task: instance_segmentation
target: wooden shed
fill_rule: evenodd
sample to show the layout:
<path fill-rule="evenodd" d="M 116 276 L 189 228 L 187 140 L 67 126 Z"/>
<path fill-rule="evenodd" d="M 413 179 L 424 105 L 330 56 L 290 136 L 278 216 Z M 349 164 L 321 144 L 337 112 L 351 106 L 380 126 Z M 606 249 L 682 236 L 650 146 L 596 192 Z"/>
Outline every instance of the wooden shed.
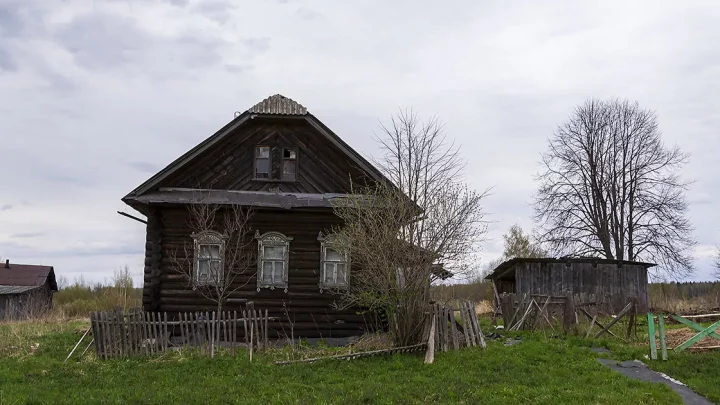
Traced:
<path fill-rule="evenodd" d="M 594 258 L 514 258 L 499 265 L 486 278 L 494 283 L 498 294 L 508 293 L 556 296 L 572 296 L 576 304 L 595 302 L 598 307 L 606 311 L 615 313 L 620 310 L 632 299 L 637 299 L 638 311 L 647 311 L 649 306 L 648 297 L 648 268 L 656 265 L 651 263 L 623 261 Z"/>
<path fill-rule="evenodd" d="M 51 310 L 53 293 L 58 290 L 53 267 L 37 265 L 16 264 L 6 260 L 0 267 L 0 320 L 18 320 L 41 316 Z"/>

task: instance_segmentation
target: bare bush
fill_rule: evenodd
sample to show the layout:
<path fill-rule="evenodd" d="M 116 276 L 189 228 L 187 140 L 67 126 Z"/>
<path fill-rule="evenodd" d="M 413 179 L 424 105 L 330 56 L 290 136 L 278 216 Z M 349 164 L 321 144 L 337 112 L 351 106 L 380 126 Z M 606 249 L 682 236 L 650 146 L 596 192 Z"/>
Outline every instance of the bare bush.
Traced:
<path fill-rule="evenodd" d="M 353 187 L 352 194 L 364 197 L 347 199 L 341 204 L 336 204 L 335 212 L 344 222 L 343 228 L 337 229 L 337 243 L 350 253 L 353 266 L 349 288 L 343 291 L 343 304 L 357 305 L 386 313 L 394 343 L 403 346 L 420 342 L 423 323 L 428 305 L 430 284 L 440 276 L 440 269 L 444 268 L 454 273 L 456 278 L 468 277 L 474 270 L 475 257 L 486 228 L 480 203 L 485 195 L 470 189 L 460 179 L 463 163 L 459 155 L 459 148 L 447 142 L 441 123 L 435 118 L 421 124 L 413 112 L 400 112 L 383 131 L 379 140 L 384 153 L 383 159 L 378 163 L 392 183 L 382 182 L 373 186 Z"/>
<path fill-rule="evenodd" d="M 609 259 L 653 262 L 660 264 L 656 269 L 656 276 L 670 275 L 677 278 L 689 275 L 693 272 L 691 226 L 686 216 L 687 206 L 684 193 L 690 184 L 681 179 L 678 173 L 689 157 L 677 147 L 668 148 L 663 145 L 655 113 L 642 108 L 636 103 L 618 100 L 608 101 L 589 100 L 577 108 L 567 122 L 558 127 L 549 144 L 549 149 L 543 156 L 544 172 L 539 176 L 540 186 L 536 201 L 536 214 L 542 228 L 541 239 L 554 253 L 583 256 L 594 255 Z"/>

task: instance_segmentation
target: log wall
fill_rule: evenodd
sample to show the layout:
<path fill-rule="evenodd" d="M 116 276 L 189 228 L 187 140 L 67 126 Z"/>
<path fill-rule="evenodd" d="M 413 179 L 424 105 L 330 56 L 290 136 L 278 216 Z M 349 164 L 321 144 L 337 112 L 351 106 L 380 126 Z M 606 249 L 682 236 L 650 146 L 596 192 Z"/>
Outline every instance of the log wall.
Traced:
<path fill-rule="evenodd" d="M 647 267 L 637 264 L 601 264 L 570 262 L 543 263 L 539 262 L 524 262 L 515 265 L 515 291 L 520 294 L 526 293 L 559 296 L 573 295 L 578 300 L 594 300 L 602 308 L 613 313 L 618 313 L 633 297 L 638 299 L 638 312 L 648 311 L 648 290 Z"/>
<path fill-rule="evenodd" d="M 339 219 L 331 210 L 255 210 L 249 222 L 253 233 L 257 230 L 261 233 L 275 231 L 294 238 L 290 243 L 289 258 L 288 291 L 264 289 L 257 291 L 256 274 L 257 242 L 253 241 L 249 253 L 252 257 L 251 268 L 243 274 L 238 275 L 235 281 L 240 288 L 230 296 L 230 301 L 223 306 L 223 310 L 242 310 L 245 306 L 242 301 L 253 302 L 257 309 L 268 309 L 271 317 L 276 317 L 281 320 L 270 324 L 271 337 L 343 337 L 359 335 L 373 323 L 372 316 L 360 314 L 358 308 L 338 310 L 333 307 L 339 297 L 327 291 L 320 292 L 320 243 L 317 239 L 320 231 L 327 232 L 335 225 L 339 225 Z M 190 288 L 186 275 L 174 270 L 185 257 L 185 252 L 192 252 L 191 230 L 188 225 L 189 213 L 185 207 L 165 207 L 154 209 L 152 217 L 148 219 L 148 234 L 146 246 L 146 260 L 143 302 L 145 310 L 167 312 L 172 315 L 181 312 L 211 311 L 216 309 L 216 304 Z"/>

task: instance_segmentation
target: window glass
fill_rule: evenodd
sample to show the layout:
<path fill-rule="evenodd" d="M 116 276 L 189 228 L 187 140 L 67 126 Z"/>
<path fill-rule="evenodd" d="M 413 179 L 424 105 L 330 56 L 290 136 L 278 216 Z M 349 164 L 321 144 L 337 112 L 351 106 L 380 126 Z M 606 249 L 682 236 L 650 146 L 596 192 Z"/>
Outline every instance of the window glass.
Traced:
<path fill-rule="evenodd" d="M 269 159 L 269 155 L 270 149 L 269 147 L 258 147 L 257 150 L 257 158 L 260 159 L 262 158 Z"/>
<path fill-rule="evenodd" d="M 263 259 L 276 259 L 280 260 L 284 259 L 284 247 L 280 246 L 265 246 L 264 249 L 264 255 Z"/>
<path fill-rule="evenodd" d="M 341 254 L 336 250 L 332 248 L 326 248 L 326 256 L 325 260 L 328 261 L 343 261 L 344 259 L 342 254 Z"/>

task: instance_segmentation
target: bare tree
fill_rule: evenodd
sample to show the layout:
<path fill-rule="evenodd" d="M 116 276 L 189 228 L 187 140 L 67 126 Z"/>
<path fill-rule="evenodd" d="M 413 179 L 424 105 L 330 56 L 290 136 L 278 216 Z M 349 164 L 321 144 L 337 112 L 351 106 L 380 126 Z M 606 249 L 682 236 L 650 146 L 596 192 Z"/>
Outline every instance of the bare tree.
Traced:
<path fill-rule="evenodd" d="M 250 209 L 235 205 L 226 205 L 199 203 L 187 206 L 189 217 L 188 224 L 192 232 L 193 240 L 184 242 L 182 248 L 171 254 L 171 269 L 185 276 L 189 287 L 206 299 L 215 303 L 218 312 L 222 311 L 224 304 L 233 293 L 249 283 L 256 271 L 253 265 L 252 237 L 249 221 L 253 213 Z"/>
<path fill-rule="evenodd" d="M 689 157 L 677 147 L 668 148 L 663 145 L 655 113 L 629 101 L 617 100 L 605 101 L 589 100 L 576 109 L 567 122 L 558 127 L 549 144 L 549 149 L 543 156 L 544 171 L 539 177 L 540 185 L 535 204 L 536 216 L 542 227 L 540 238 L 556 253 L 574 255 L 597 255 L 608 259 L 645 261 L 658 263 L 661 274 L 680 278 L 693 272 L 693 264 L 690 252 L 694 242 L 691 236 L 692 228 L 686 216 L 687 204 L 684 193 L 690 184 L 681 179 L 678 173 Z"/>
<path fill-rule="evenodd" d="M 470 275 L 473 270 L 474 256 L 479 250 L 479 243 L 485 232 L 481 202 L 485 194 L 470 190 L 462 181 L 461 174 L 464 162 L 460 157 L 458 147 L 448 142 L 441 123 L 435 118 L 422 124 L 415 113 L 406 111 L 393 118 L 390 126 L 382 126 L 382 135 L 378 137 L 384 156 L 378 163 L 392 183 L 384 182 L 371 186 L 355 187 L 352 194 L 364 197 L 348 199 L 335 206 L 335 213 L 345 221 L 343 227 L 337 229 L 337 243 L 348 252 L 354 265 L 349 288 L 343 291 L 343 302 L 347 305 L 357 305 L 386 312 L 395 344 L 406 345 L 421 342 L 423 322 L 428 308 L 430 282 L 443 277 L 443 268 L 453 273 L 459 278 Z"/>
<path fill-rule="evenodd" d="M 716 251 L 716 257 L 714 263 L 715 271 L 714 269 L 714 274 L 715 278 L 720 279 L 720 247 L 718 247 Z"/>

